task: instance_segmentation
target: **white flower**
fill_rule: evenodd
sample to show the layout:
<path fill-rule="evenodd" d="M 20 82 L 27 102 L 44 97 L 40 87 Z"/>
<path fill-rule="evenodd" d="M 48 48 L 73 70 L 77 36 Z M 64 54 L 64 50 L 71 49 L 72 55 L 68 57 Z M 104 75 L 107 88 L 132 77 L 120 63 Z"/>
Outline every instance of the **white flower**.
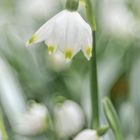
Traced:
<path fill-rule="evenodd" d="M 56 130 L 58 133 L 60 137 L 68 137 L 73 135 L 80 131 L 84 125 L 85 120 L 84 119 L 84 115 L 82 110 L 80 106 L 76 103 L 70 100 L 66 100 L 63 104 L 58 104 L 55 108 L 55 113 L 54 111 L 55 119 L 55 126 Z"/>
<path fill-rule="evenodd" d="M 97 131 L 89 129 L 85 129 L 87 130 L 84 130 L 77 135 L 74 139 L 75 140 L 100 140 L 99 135 L 98 137 Z"/>
<path fill-rule="evenodd" d="M 48 115 L 48 111 L 46 107 L 44 105 L 36 103 L 33 103 L 31 107 L 29 109 L 29 111 L 28 111 L 23 114 L 22 115 L 19 121 L 18 120 L 16 131 L 21 134 L 26 135 L 34 135 L 40 133 L 45 129 L 46 129 L 47 125 L 47 122 L 46 122 Z"/>
<path fill-rule="evenodd" d="M 86 58 L 89 60 L 92 55 L 92 31 L 90 27 L 83 19 L 79 14 L 79 13 L 75 11 L 63 10 L 48 21 L 32 36 L 26 44 L 26 46 L 31 46 L 36 43 L 38 43 L 44 41 L 47 45 L 49 54 L 51 54 L 54 52 L 61 51 L 64 55 L 65 59 L 68 61 L 70 61 L 73 57 L 75 55 L 81 50 L 82 50 Z"/>

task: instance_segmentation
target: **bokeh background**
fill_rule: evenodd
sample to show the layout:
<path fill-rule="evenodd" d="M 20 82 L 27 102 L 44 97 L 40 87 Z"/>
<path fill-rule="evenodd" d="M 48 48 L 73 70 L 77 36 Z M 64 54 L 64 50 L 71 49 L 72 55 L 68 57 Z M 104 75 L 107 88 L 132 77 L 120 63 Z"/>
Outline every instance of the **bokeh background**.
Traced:
<path fill-rule="evenodd" d="M 60 54 L 49 56 L 47 52 L 47 47 L 42 43 L 36 45 L 36 47 L 28 48 L 25 47 L 25 43 L 36 30 L 51 17 L 63 9 L 65 4 L 65 0 L 0 0 L 0 139 L 6 140 L 8 135 L 9 140 L 39 140 L 54 139 L 55 132 L 51 131 L 49 127 L 42 133 L 38 133 L 35 129 L 25 132 L 26 126 L 21 128 L 20 132 L 16 131 L 20 128 L 17 128 L 18 113 L 24 112 L 28 108 L 30 108 L 30 104 L 41 104 L 41 112 L 43 108 L 46 112 L 50 112 L 50 116 L 53 116 L 52 122 L 47 122 L 47 125 L 52 124 L 57 118 L 55 114 L 55 107 L 58 102 L 62 103 L 65 99 L 73 101 L 79 106 L 83 113 L 85 119 L 80 118 L 84 126 L 80 129 L 86 128 L 89 124 L 90 116 L 90 110 L 89 75 L 90 70 L 89 63 L 84 57 L 81 52 L 77 55 L 74 58 L 70 64 L 66 64 L 63 57 Z M 97 29 L 97 53 L 98 75 L 101 115 L 101 121 L 104 125 L 105 119 L 102 107 L 102 100 L 104 96 L 108 96 L 112 101 L 117 111 L 120 120 L 123 133 L 125 140 L 140 140 L 140 79 L 140 0 L 93 0 L 94 11 L 96 15 Z M 79 10 L 84 19 L 86 20 L 84 4 L 81 0 Z M 33 128 L 41 122 L 34 121 L 32 124 L 25 119 L 24 121 L 31 127 Z M 114 140 L 113 136 L 111 131 L 103 138 L 106 140 Z M 76 133 L 69 137 L 65 136 L 60 139 L 71 139 Z M 71 125 L 68 121 L 64 123 Z M 65 112 L 62 116 L 65 118 Z M 31 135 L 27 133 L 31 131 Z M 44 109 L 46 106 L 47 110 Z"/>

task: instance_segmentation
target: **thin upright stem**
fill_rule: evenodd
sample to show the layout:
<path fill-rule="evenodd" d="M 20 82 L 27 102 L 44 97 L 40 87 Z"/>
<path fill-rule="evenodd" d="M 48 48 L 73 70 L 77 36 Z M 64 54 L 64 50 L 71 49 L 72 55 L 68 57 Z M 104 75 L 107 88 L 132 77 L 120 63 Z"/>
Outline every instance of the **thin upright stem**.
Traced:
<path fill-rule="evenodd" d="M 96 53 L 96 31 L 94 31 L 92 32 L 93 42 L 93 48 L 92 52 L 93 51 L 92 53 L 93 55 L 91 59 L 91 86 L 90 84 L 91 88 L 91 99 L 92 109 L 91 124 L 91 128 L 96 129 L 100 128 L 99 127 L 99 103 L 98 88 L 97 73 L 97 68 Z"/>
<path fill-rule="evenodd" d="M 76 11 L 78 8 L 79 4 L 79 0 L 66 0 L 66 9 L 69 9 L 71 11 Z"/>
<path fill-rule="evenodd" d="M 92 37 L 93 41 L 92 48 L 93 46 L 92 53 L 93 55 L 91 59 L 91 74 L 90 76 L 91 80 L 90 84 L 91 83 L 90 87 L 91 91 L 91 108 L 92 110 L 91 123 L 90 127 L 97 130 L 98 129 L 100 124 L 99 119 L 100 118 L 99 115 L 99 102 L 98 87 L 97 72 L 97 68 L 96 51 L 96 25 L 95 18 L 92 5 L 92 0 L 87 0 L 85 1 L 86 3 L 86 8 L 87 18 L 90 25 L 92 29 Z"/>

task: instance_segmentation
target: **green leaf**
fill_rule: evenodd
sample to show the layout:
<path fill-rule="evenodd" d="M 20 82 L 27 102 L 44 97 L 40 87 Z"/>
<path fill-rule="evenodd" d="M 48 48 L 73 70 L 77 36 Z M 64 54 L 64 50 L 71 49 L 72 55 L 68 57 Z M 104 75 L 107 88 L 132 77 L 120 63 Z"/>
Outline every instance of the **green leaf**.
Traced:
<path fill-rule="evenodd" d="M 122 131 L 121 130 L 120 123 L 118 118 L 117 113 L 114 107 L 109 98 L 105 97 L 103 101 L 103 106 L 105 114 L 105 115 L 112 130 L 114 134 L 116 140 L 123 140 Z"/>

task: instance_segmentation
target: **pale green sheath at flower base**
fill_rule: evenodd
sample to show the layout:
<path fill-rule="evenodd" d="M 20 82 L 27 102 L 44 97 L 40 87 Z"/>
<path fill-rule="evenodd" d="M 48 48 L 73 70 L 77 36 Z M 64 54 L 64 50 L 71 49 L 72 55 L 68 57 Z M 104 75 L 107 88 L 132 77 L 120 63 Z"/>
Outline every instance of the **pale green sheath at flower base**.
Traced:
<path fill-rule="evenodd" d="M 27 42 L 26 45 L 28 47 L 32 46 L 37 43 L 41 42 L 45 42 L 45 43 L 48 47 L 48 53 L 50 54 L 60 52 L 63 54 L 67 62 L 68 62 L 81 50 L 86 58 L 87 58 L 89 61 L 92 55 L 92 31 L 90 26 L 84 20 L 76 10 L 77 10 L 79 2 L 78 0 L 72 0 L 72 4 L 71 1 L 67 1 L 66 5 L 66 9 L 60 12 L 53 17 L 49 20 L 37 30 Z"/>

